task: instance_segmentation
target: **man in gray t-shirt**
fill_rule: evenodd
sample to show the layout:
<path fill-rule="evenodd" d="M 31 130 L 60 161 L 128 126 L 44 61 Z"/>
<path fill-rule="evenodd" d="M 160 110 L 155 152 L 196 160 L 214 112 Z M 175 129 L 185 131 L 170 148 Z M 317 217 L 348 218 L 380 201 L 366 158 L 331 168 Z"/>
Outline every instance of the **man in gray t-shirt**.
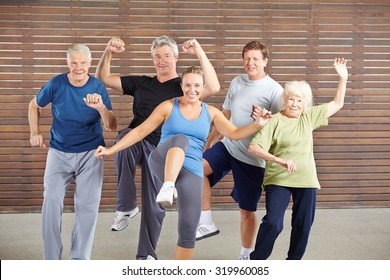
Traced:
<path fill-rule="evenodd" d="M 241 236 L 242 246 L 239 259 L 249 259 L 249 255 L 252 250 L 254 238 L 257 228 L 257 221 L 255 213 L 261 194 L 261 186 L 263 180 L 265 161 L 253 157 L 246 151 L 253 136 L 237 141 L 225 138 L 213 145 L 220 135 L 213 129 L 204 148 L 208 148 L 203 155 L 204 178 L 204 190 L 201 216 L 197 232 L 197 241 L 218 234 L 219 230 L 213 222 L 211 211 L 211 188 L 227 174 L 231 171 L 234 179 L 234 185 L 231 195 L 235 201 L 239 204 L 241 216 Z M 267 64 L 269 56 L 267 46 L 257 41 L 252 41 L 244 46 L 242 53 L 243 63 L 246 73 L 233 78 L 224 103 L 222 112 L 235 126 L 240 127 L 247 125 L 252 122 L 252 105 L 267 109 L 273 113 L 279 112 L 281 108 L 281 95 L 283 91 L 282 86 L 265 73 L 264 69 Z"/>

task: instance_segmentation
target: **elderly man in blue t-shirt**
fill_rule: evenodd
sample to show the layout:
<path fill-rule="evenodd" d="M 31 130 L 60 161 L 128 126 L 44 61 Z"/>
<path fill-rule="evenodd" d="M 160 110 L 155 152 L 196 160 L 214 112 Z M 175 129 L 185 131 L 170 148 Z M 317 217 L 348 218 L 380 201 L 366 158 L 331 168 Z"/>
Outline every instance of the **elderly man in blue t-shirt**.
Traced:
<path fill-rule="evenodd" d="M 100 201 L 103 178 L 103 162 L 94 157 L 94 152 L 99 145 L 104 145 L 103 132 L 101 124 L 102 119 L 105 128 L 109 130 L 115 130 L 117 125 L 107 90 L 102 82 L 88 74 L 92 59 L 90 49 L 85 44 L 74 44 L 67 51 L 67 64 L 70 72 L 57 75 L 46 83 L 32 100 L 29 105 L 30 142 L 32 146 L 47 147 L 39 129 L 40 108 L 52 103 L 52 113 L 53 121 L 50 133 L 50 147 L 48 152 L 44 180 L 44 199 L 42 211 L 42 230 L 44 245 L 44 259 L 61 259 L 63 246 L 61 236 L 61 227 L 65 193 L 71 180 L 74 179 L 76 186 L 74 196 L 75 219 L 73 227 L 70 255 L 70 259 L 90 259 L 94 234 L 96 226 Z"/>

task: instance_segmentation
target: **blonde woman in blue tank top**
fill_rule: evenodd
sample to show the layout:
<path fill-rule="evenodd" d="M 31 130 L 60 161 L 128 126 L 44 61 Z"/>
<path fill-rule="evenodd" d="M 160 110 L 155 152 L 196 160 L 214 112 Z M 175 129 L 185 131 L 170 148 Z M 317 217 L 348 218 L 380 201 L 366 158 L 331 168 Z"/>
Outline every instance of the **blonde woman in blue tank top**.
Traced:
<path fill-rule="evenodd" d="M 131 131 L 111 148 L 99 147 L 96 152 L 96 157 L 101 158 L 106 155 L 112 155 L 140 141 L 158 126 L 162 125 L 162 135 L 159 145 L 151 154 L 149 160 L 150 167 L 155 181 L 155 187 L 159 192 L 156 198 L 156 203 L 160 203 L 161 206 L 173 203 L 173 197 L 176 197 L 178 212 L 178 240 L 176 248 L 176 259 L 191 259 L 195 245 L 196 231 L 200 216 L 203 187 L 203 178 L 202 155 L 203 149 L 212 123 L 223 136 L 234 140 L 238 140 L 253 134 L 263 127 L 271 116 L 267 110 L 262 110 L 255 122 L 239 129 L 229 122 L 220 110 L 201 101 L 201 97 L 205 87 L 204 76 L 201 68 L 193 66 L 186 69 L 183 73 L 181 87 L 184 95 L 161 103 L 143 123 Z M 148 213 L 154 216 L 156 222 L 154 230 L 160 233 L 165 213 L 156 213 Z"/>

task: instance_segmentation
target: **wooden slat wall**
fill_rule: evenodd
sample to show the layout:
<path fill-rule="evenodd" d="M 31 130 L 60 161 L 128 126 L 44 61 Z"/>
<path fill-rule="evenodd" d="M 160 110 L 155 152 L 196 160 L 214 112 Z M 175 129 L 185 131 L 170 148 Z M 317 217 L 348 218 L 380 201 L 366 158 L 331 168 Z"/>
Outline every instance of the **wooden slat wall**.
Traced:
<path fill-rule="evenodd" d="M 150 55 L 150 44 L 155 37 L 165 34 L 172 36 L 180 43 L 195 36 L 203 46 L 216 68 L 224 94 L 233 77 L 243 72 L 241 56 L 242 47 L 250 40 L 258 39 L 266 43 L 271 51 L 271 60 L 267 68 L 268 73 L 283 85 L 290 79 L 307 80 L 312 86 L 316 103 L 330 102 L 337 85 L 337 78 L 332 67 L 333 57 L 347 57 L 350 74 L 345 108 L 330 120 L 330 125 L 315 132 L 315 148 L 319 177 L 323 187 L 318 194 L 318 207 L 390 207 L 390 117 L 390 2 L 377 0 L 355 2 L 350 0 L 316 1 L 312 0 L 260 1 L 249 0 L 243 1 L 198 0 L 194 1 L 127 1 L 111 0 L 89 1 L 79 0 L 57 1 L 33 1 L 1 0 L 0 5 L 0 212 L 37 212 L 41 210 L 43 175 L 47 149 L 30 148 L 27 114 L 28 103 L 46 81 L 54 75 L 66 71 L 65 51 L 71 43 L 80 42 L 89 44 L 94 58 L 91 74 L 95 73 L 97 62 L 111 36 L 120 36 L 127 44 L 125 53 L 115 56 L 112 63 L 112 73 L 121 74 L 155 74 Z M 116 175 L 112 159 L 106 159 L 105 178 L 100 210 L 114 210 L 116 199 Z M 128 125 L 130 118 L 131 98 L 109 89 L 120 129 Z M 214 208 L 236 207 L 229 196 L 232 185 L 231 176 L 227 176 L 214 190 Z M 41 120 L 43 134 L 48 140 L 51 121 L 50 108 L 44 108 Z M 182 53 L 179 62 L 179 73 L 187 66 L 198 63 L 192 57 Z M 72 185 L 66 199 L 66 211 L 72 211 Z M 207 102 L 220 107 L 224 97 L 212 97 Z M 105 133 L 107 145 L 111 145 L 117 132 Z"/>

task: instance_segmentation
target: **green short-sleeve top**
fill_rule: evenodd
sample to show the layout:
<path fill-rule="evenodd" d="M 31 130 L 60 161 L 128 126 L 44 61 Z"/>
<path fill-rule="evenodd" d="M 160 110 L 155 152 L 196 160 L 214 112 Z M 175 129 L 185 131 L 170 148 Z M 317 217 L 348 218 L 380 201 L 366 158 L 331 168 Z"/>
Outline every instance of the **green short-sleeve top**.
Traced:
<path fill-rule="evenodd" d="M 321 188 L 317 176 L 316 168 L 313 150 L 313 130 L 320 127 L 328 124 L 327 112 L 328 108 L 328 103 L 311 107 L 298 118 L 287 118 L 281 113 L 275 114 L 261 130 L 252 139 L 251 144 L 259 145 L 264 149 L 275 156 L 285 159 L 290 159 L 296 164 L 297 168 L 296 172 L 289 174 L 286 168 L 274 162 L 266 161 L 265 176 L 264 174 L 263 189 L 268 185 L 275 185 L 298 188 Z"/>

